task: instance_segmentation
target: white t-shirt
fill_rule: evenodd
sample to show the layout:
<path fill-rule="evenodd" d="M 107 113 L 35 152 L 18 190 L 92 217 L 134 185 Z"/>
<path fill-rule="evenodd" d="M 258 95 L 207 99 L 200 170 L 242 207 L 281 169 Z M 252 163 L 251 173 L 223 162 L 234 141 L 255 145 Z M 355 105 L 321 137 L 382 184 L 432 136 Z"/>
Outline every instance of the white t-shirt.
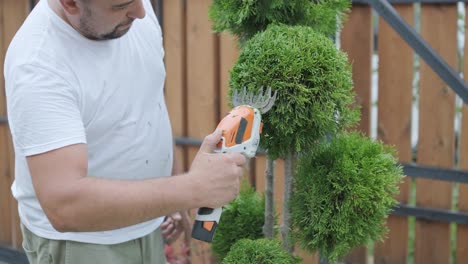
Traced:
<path fill-rule="evenodd" d="M 72 232 L 60 233 L 53 228 L 43 211 L 35 194 L 25 157 L 45 152 L 73 144 L 86 143 L 88 150 L 88 175 L 101 178 L 134 180 L 170 176 L 172 168 L 172 138 L 170 124 L 163 93 L 165 75 L 161 29 L 149 1 L 145 0 L 146 18 L 135 20 L 129 32 L 119 39 L 104 41 L 92 41 L 82 36 L 52 11 L 46 0 L 41 0 L 17 33 L 8 50 L 5 62 L 5 73 L 8 116 L 15 149 L 15 180 L 11 188 L 19 206 L 19 213 L 22 223 L 35 234 L 45 238 L 103 244 L 114 244 L 141 237 L 154 231 L 162 223 L 163 217 L 139 224 L 111 231 L 97 232 Z"/>

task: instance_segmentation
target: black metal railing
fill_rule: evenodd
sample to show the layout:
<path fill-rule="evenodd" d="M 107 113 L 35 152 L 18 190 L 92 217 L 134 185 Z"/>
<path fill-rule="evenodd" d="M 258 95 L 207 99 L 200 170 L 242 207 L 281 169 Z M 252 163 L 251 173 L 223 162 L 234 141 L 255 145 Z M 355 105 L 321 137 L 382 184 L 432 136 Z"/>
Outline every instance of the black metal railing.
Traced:
<path fill-rule="evenodd" d="M 418 34 L 414 28 L 408 25 L 405 21 L 391 5 L 388 0 L 354 0 L 353 3 L 368 4 L 384 19 L 433 70 L 441 79 L 445 81 L 450 88 L 462 99 L 466 105 L 468 102 L 468 86 L 456 71 L 452 69 L 442 57 Z M 404 0 L 398 0 L 393 3 L 413 3 L 417 2 L 445 4 L 453 4 L 458 1 L 446 0 L 420 0 L 416 1 Z"/>
<path fill-rule="evenodd" d="M 464 183 L 468 183 L 468 171 L 453 169 L 419 165 L 410 163 L 402 163 L 398 165 L 403 166 L 403 171 L 406 176 L 417 178 L 424 178 L 434 180 Z M 468 212 L 457 212 L 449 210 L 434 209 L 415 206 L 416 207 L 404 204 L 400 204 L 394 208 L 392 214 L 398 215 L 411 216 L 428 220 L 447 222 L 453 222 L 461 224 L 468 224 Z M 189 146 L 198 147 L 201 145 L 201 141 L 197 139 L 180 137 L 175 140 L 177 146 Z M 258 155 L 263 155 L 266 153 L 262 150 L 258 150 Z"/>

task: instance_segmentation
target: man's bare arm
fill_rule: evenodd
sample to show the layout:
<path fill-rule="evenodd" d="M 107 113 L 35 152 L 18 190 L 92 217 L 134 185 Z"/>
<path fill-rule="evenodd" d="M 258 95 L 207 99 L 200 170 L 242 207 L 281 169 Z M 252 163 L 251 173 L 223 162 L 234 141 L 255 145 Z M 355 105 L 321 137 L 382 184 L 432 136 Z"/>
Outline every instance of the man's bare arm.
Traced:
<path fill-rule="evenodd" d="M 242 173 L 242 167 L 246 161 L 242 155 L 232 154 L 227 155 L 211 154 L 216 143 L 219 139 L 219 135 L 211 134 L 205 140 L 187 175 L 135 181 L 113 180 L 98 178 L 87 175 L 87 150 L 86 145 L 82 144 L 73 145 L 27 158 L 35 190 L 40 203 L 52 224 L 58 231 L 65 232 L 99 231 L 115 229 L 139 223 L 176 212 L 204 206 L 217 207 L 224 205 L 238 194 L 240 177 Z"/>

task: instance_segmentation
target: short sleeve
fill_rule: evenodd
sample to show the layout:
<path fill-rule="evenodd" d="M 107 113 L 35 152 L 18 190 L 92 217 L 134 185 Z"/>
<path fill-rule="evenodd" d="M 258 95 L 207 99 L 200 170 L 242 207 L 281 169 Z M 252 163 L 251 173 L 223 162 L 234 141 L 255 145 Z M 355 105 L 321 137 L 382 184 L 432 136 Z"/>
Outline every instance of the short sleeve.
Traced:
<path fill-rule="evenodd" d="M 165 52 L 163 46 L 163 34 L 162 29 L 157 16 L 155 12 L 155 8 L 153 7 L 153 3 L 149 0 L 144 0 L 143 2 L 144 4 L 147 17 L 146 19 L 150 19 L 154 25 L 155 26 L 156 34 L 158 39 L 158 43 L 160 47 L 160 51 L 163 57 Z"/>
<path fill-rule="evenodd" d="M 155 9 L 152 2 L 149 0 L 145 0 L 143 1 L 146 13 L 150 18 L 157 26 L 160 31 L 162 31 L 161 30 L 160 26 L 159 21 L 155 12 Z"/>
<path fill-rule="evenodd" d="M 86 143 L 85 131 L 79 108 L 79 100 L 77 88 L 72 86 L 62 77 L 48 69 L 33 65 L 23 65 L 17 67 L 11 71 L 11 76 L 6 76 L 6 85 L 7 109 L 10 127 L 16 152 L 24 156 L 28 156 L 42 153 L 70 145 L 81 143 Z"/>

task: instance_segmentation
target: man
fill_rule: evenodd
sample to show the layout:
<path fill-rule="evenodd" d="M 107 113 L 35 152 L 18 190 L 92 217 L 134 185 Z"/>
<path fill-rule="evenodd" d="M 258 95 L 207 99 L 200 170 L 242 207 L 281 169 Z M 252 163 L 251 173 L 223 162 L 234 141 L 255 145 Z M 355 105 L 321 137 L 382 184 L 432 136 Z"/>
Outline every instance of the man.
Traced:
<path fill-rule="evenodd" d="M 169 242 L 178 236 L 178 218 L 167 217 L 163 225 L 164 217 L 203 206 L 216 208 L 226 204 L 238 194 L 240 178 L 246 161 L 241 154 L 212 154 L 221 136 L 217 130 L 206 137 L 188 172 L 170 177 L 173 163 L 172 139 L 170 125 L 163 94 L 165 76 L 161 30 L 149 0 L 41 0 L 17 33 L 8 50 L 5 62 L 5 73 L 8 116 L 15 149 L 16 163 L 15 180 L 12 186 L 12 193 L 18 201 L 24 239 L 23 246 L 31 263 L 164 263 L 162 233 Z"/>

